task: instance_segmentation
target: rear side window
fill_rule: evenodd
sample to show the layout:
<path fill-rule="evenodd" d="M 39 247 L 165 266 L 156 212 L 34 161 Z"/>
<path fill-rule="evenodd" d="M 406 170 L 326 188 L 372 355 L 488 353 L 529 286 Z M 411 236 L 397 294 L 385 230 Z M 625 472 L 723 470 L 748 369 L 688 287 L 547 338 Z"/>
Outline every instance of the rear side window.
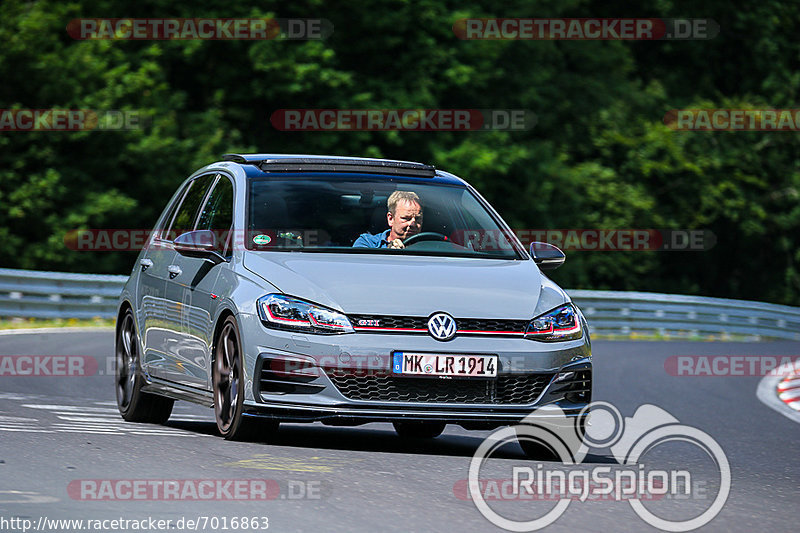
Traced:
<path fill-rule="evenodd" d="M 177 211 L 170 229 L 164 237 L 171 240 L 182 234 L 193 230 L 198 210 L 206 196 L 209 188 L 213 182 L 216 175 L 211 174 L 198 177 L 190 183 L 190 187 Z"/>

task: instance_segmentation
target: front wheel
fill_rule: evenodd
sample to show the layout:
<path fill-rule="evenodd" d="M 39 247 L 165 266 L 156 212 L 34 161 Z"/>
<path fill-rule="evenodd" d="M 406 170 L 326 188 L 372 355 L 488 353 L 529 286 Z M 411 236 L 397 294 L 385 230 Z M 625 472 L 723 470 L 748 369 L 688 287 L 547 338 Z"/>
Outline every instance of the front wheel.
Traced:
<path fill-rule="evenodd" d="M 227 440 L 251 440 L 260 433 L 264 435 L 273 433 L 278 427 L 278 422 L 258 419 L 250 419 L 244 415 L 244 360 L 237 323 L 232 315 L 225 320 L 215 343 L 212 378 L 215 417 L 219 433 Z"/>
<path fill-rule="evenodd" d="M 117 333 L 115 354 L 116 360 L 115 368 L 116 394 L 117 403 L 120 414 L 127 421 L 163 424 L 169 419 L 174 403 L 172 399 L 142 392 L 141 388 L 145 384 L 144 379 L 139 371 L 140 363 L 140 353 L 132 310 L 127 309 L 121 320 Z"/>

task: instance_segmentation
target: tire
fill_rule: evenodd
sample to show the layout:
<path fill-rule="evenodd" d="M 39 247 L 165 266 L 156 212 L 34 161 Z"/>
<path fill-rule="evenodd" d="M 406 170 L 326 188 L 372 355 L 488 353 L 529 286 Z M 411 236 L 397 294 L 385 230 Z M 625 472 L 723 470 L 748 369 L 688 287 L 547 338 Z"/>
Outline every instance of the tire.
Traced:
<path fill-rule="evenodd" d="M 117 333 L 115 350 L 116 364 L 115 372 L 117 405 L 122 418 L 127 421 L 163 424 L 169 419 L 174 403 L 172 399 L 140 391 L 145 382 L 140 370 L 140 353 L 133 314 L 131 310 L 127 309 L 121 320 Z"/>
<path fill-rule="evenodd" d="M 430 439 L 438 437 L 444 431 L 446 424 L 443 422 L 394 422 L 393 425 L 395 430 L 400 437 L 412 439 Z"/>
<path fill-rule="evenodd" d="M 278 428 L 277 421 L 244 416 L 244 360 L 238 327 L 234 316 L 228 316 L 223 323 L 214 345 L 214 356 L 212 366 L 212 381 L 215 417 L 219 434 L 227 440 L 249 440 L 264 439 L 273 434 Z"/>

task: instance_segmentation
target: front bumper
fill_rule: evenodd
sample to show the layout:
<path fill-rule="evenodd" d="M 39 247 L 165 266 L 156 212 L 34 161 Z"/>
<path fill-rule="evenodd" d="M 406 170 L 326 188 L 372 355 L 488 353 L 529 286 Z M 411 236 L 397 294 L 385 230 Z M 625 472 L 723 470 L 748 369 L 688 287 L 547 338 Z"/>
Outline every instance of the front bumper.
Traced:
<path fill-rule="evenodd" d="M 245 324 L 243 330 L 259 332 L 256 342 L 248 343 L 249 335 L 244 336 L 246 357 L 245 414 L 278 419 L 289 422 L 321 422 L 334 425 L 355 425 L 370 422 L 417 421 L 442 421 L 472 428 L 488 428 L 518 423 L 533 412 L 538 416 L 545 416 L 544 407 L 557 407 L 568 416 L 576 416 L 591 400 L 592 356 L 588 337 L 560 343 L 544 343 L 523 339 L 462 337 L 448 342 L 438 342 L 428 336 L 361 333 L 334 336 L 307 335 L 271 330 L 266 332 L 254 316 L 253 324 Z M 397 388 L 398 394 L 391 395 L 392 379 L 404 386 L 417 378 L 397 377 L 390 372 L 393 351 L 424 352 L 454 354 L 493 354 L 498 356 L 498 377 L 491 379 L 477 380 L 420 378 L 421 385 Z M 427 388 L 442 390 L 454 382 L 461 382 L 459 395 L 423 394 Z M 290 372 L 276 372 L 275 360 L 292 367 Z M 515 383 L 513 394 L 503 396 L 502 384 Z M 529 377 L 538 389 L 529 391 L 521 390 Z M 358 388 L 363 384 L 369 384 L 371 395 Z M 473 388 L 484 396 L 469 396 Z M 342 374 L 350 376 L 343 382 Z"/>
<path fill-rule="evenodd" d="M 565 418 L 570 420 L 579 417 L 585 405 L 567 407 L 561 404 L 546 405 L 525 410 L 513 411 L 492 411 L 484 409 L 464 410 L 453 407 L 443 408 L 434 408 L 428 407 L 424 409 L 409 407 L 399 409 L 350 407 L 325 407 L 272 403 L 267 406 L 246 406 L 245 416 L 279 420 L 283 422 L 321 422 L 327 425 L 340 426 L 349 426 L 375 422 L 420 421 L 434 421 L 460 425 L 470 430 L 492 429 L 501 426 L 518 424 L 532 415 L 538 418 L 561 421 Z M 561 410 L 551 413 L 550 407 L 558 406 Z"/>
<path fill-rule="evenodd" d="M 532 414 L 537 417 L 547 415 L 546 408 L 557 407 L 568 417 L 577 416 L 591 401 L 592 366 L 588 358 L 563 366 L 558 373 L 548 374 L 541 391 L 535 393 L 533 401 L 526 404 L 498 403 L 498 397 L 491 403 L 471 398 L 462 401 L 444 402 L 355 400 L 344 396 L 342 390 L 331 382 L 327 372 L 321 370 L 311 382 L 294 382 L 282 375 L 280 380 L 256 381 L 255 392 L 258 402 L 245 404 L 245 414 L 259 416 L 290 422 L 311 422 L 318 421 L 331 425 L 355 425 L 374 422 L 417 421 L 440 421 L 461 425 L 468 429 L 486 429 L 518 423 Z M 430 378 L 425 380 L 430 386 L 449 387 L 453 380 L 442 381 Z M 266 367 L 271 359 L 261 356 L 258 363 L 263 375 L 272 373 Z M 319 392 L 273 392 L 277 388 L 305 391 L 310 386 L 319 387 Z M 488 388 L 494 385 L 493 380 L 480 380 L 480 385 Z M 500 374 L 496 380 L 502 379 L 512 374 Z M 325 385 L 312 383 L 317 381 L 327 381 Z M 268 386 L 273 391 L 261 391 Z M 413 378 L 395 378 L 400 381 Z M 379 376 L 375 379 L 391 379 Z"/>

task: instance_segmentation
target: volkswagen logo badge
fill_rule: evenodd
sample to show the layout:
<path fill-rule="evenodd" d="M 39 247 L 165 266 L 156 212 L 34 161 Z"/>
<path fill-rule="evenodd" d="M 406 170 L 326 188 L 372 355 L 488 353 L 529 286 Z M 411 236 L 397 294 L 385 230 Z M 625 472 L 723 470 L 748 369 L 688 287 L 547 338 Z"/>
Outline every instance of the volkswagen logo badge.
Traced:
<path fill-rule="evenodd" d="M 456 323 L 453 317 L 446 313 L 434 313 L 429 319 L 427 323 L 428 330 L 432 337 L 440 341 L 447 341 L 451 339 L 455 336 L 457 328 Z"/>

